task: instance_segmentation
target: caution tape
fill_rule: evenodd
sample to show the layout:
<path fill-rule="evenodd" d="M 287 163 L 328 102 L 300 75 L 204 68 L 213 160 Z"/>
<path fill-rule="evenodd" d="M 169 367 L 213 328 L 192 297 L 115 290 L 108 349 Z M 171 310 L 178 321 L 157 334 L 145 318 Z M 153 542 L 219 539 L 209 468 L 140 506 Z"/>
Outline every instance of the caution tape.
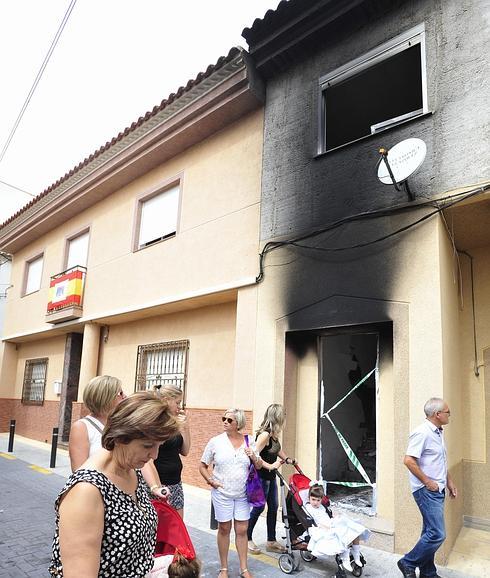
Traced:
<path fill-rule="evenodd" d="M 333 422 L 329 414 L 340 405 L 375 372 L 376 368 L 374 368 L 355 385 L 348 393 L 326 412 L 320 418 L 327 418 L 331 424 L 348 458 L 366 482 L 346 482 L 328 481 L 327 484 L 335 484 L 350 487 L 374 487 L 375 483 L 372 482 L 352 449 L 349 445 L 347 441 Z"/>

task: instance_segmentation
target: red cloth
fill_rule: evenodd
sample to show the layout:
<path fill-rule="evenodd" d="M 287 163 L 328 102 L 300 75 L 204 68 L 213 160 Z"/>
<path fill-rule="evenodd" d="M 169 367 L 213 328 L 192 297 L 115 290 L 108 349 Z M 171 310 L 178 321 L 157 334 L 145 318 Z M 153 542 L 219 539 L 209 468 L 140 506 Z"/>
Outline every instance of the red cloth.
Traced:
<path fill-rule="evenodd" d="M 151 500 L 158 516 L 157 535 L 157 541 L 154 556 L 173 554 L 178 550 L 182 556 L 190 560 L 196 557 L 194 548 L 186 527 L 180 515 L 166 502 L 158 500 Z"/>

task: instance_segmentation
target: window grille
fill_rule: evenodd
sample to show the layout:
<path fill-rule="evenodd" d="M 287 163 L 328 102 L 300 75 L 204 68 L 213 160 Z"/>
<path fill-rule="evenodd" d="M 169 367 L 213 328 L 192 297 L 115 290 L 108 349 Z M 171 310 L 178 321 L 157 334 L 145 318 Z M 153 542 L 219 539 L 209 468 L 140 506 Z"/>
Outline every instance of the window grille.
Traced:
<path fill-rule="evenodd" d="M 152 390 L 163 385 L 173 385 L 180 388 L 184 395 L 186 385 L 189 342 L 188 340 L 183 340 L 143 345 L 138 346 L 135 391 L 141 391 Z"/>
<path fill-rule="evenodd" d="M 44 401 L 48 362 L 48 358 L 40 359 L 26 360 L 24 376 L 22 399 L 22 404 L 35 405 L 42 405 Z"/>

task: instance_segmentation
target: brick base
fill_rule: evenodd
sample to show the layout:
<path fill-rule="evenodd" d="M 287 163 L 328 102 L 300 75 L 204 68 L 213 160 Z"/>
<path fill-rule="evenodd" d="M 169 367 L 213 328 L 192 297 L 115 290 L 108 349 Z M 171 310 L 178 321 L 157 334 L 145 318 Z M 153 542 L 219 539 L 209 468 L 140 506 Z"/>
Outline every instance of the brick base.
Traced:
<path fill-rule="evenodd" d="M 42 406 L 22 405 L 19 399 L 0 399 L 0 432 L 8 432 L 10 419 L 16 419 L 16 433 L 25 437 L 49 443 L 51 439 L 53 427 L 58 427 L 59 401 L 45 401 Z M 221 417 L 225 410 L 221 409 L 198 409 L 186 408 L 189 421 L 191 436 L 191 449 L 188 456 L 183 458 L 184 469 L 182 478 L 184 483 L 204 488 L 208 487 L 199 473 L 198 469 L 203 451 L 210 438 L 222 432 L 222 426 Z M 72 406 L 72 423 L 89 413 L 82 402 L 74 402 Z M 246 411 L 247 424 L 252 424 L 252 411 Z M 245 428 L 244 433 L 251 433 L 249 426 Z"/>
<path fill-rule="evenodd" d="M 190 427 L 191 439 L 191 448 L 188 456 L 182 458 L 184 466 L 182 476 L 183 483 L 204 488 L 209 488 L 198 471 L 201 457 L 205 447 L 210 438 L 215 436 L 223 432 L 221 417 L 225 410 L 221 409 L 198 409 L 186 408 Z M 243 433 L 251 433 L 250 427 L 252 423 L 252 411 L 246 411 L 247 425 Z"/>
<path fill-rule="evenodd" d="M 26 405 L 22 404 L 20 399 L 1 398 L 0 403 L 0 432 L 9 432 L 10 419 L 16 419 L 16 425 L 15 433 L 25 437 L 48 443 L 51 442 L 53 428 L 58 427 L 59 413 L 59 401 L 44 401 L 43 405 L 39 406 L 35 405 Z"/>

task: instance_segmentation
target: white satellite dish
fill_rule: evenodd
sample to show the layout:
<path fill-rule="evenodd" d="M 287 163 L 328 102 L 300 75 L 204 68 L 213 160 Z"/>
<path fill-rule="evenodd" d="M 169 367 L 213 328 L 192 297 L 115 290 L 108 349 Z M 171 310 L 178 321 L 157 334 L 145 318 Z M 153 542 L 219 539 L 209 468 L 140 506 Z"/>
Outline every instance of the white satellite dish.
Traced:
<path fill-rule="evenodd" d="M 423 140 L 416 138 L 410 138 L 400 142 L 391 148 L 387 153 L 386 159 L 388 162 L 394 179 L 396 183 L 402 183 L 411 175 L 419 169 L 425 158 L 427 150 L 426 144 Z M 379 163 L 377 175 L 379 179 L 383 184 L 392 185 L 394 184 L 386 163 Z"/>

